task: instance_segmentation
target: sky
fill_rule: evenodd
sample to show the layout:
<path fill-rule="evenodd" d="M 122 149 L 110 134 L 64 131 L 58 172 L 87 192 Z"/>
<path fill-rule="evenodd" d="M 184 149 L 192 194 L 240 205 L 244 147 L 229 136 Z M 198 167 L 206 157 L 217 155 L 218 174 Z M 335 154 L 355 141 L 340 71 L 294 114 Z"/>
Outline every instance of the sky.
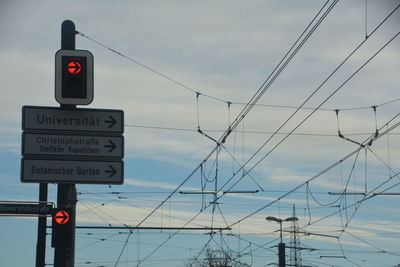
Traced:
<path fill-rule="evenodd" d="M 278 263 L 279 223 L 265 220 L 268 215 L 283 219 L 294 216 L 299 219 L 296 223 L 303 264 L 309 266 L 395 266 L 400 263 L 400 216 L 398 210 L 400 156 L 399 103 L 398 74 L 400 70 L 400 4 L 399 0 L 303 1 L 254 0 L 250 1 L 82 1 L 21 1 L 1 0 L 0 7 L 1 106 L 0 121 L 0 201 L 38 201 L 38 183 L 20 183 L 22 106 L 59 107 L 54 96 L 55 53 L 60 49 L 61 22 L 72 19 L 76 27 L 76 48 L 90 51 L 94 56 L 94 102 L 84 108 L 120 109 L 124 111 L 124 181 L 122 185 L 78 185 L 77 226 L 129 226 L 160 227 L 156 230 L 76 229 L 75 266 L 197 266 L 205 258 L 207 249 L 227 252 L 238 263 L 254 266 L 270 266 Z M 33 266 L 35 261 L 37 218 L 0 216 L 0 254 L 3 266 Z M 51 229 L 47 230 L 46 264 L 52 266 L 54 249 L 50 247 Z M 289 245 L 293 223 L 283 222 L 283 241 Z M 57 184 L 50 184 L 48 201 L 57 202 Z M 168 228 L 196 227 L 208 230 L 168 230 Z M 226 230 L 212 232 L 211 227 Z M 291 253 L 287 248 L 287 263 Z"/>

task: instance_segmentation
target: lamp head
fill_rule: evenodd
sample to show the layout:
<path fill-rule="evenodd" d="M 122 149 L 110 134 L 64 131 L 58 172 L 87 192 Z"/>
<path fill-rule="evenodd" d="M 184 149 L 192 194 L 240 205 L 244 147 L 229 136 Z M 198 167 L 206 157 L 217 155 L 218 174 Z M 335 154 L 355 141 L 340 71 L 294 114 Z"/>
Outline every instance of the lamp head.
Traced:
<path fill-rule="evenodd" d="M 266 216 L 266 220 L 270 221 L 274 221 L 278 223 L 281 223 L 282 221 L 282 220 L 272 216 L 268 216 L 267 218 Z"/>
<path fill-rule="evenodd" d="M 296 221 L 300 220 L 296 217 L 288 217 L 290 218 L 286 218 L 284 221 L 288 222 L 291 221 Z"/>

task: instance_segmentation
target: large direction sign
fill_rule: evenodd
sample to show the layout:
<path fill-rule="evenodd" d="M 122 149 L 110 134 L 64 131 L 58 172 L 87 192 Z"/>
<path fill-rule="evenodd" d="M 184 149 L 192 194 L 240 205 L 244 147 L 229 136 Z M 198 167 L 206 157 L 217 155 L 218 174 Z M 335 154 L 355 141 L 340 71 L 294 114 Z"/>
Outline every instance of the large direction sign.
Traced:
<path fill-rule="evenodd" d="M 116 184 L 123 184 L 123 161 L 100 161 L 78 160 L 57 160 L 51 159 L 47 160 L 39 159 L 29 159 L 23 158 L 21 166 L 21 181 L 24 182 L 60 183 L 93 183 Z"/>
<path fill-rule="evenodd" d="M 75 135 L 49 134 L 31 133 L 23 133 L 22 154 L 24 155 L 39 156 L 62 156 L 85 157 L 110 157 L 123 158 L 123 136 L 97 136 L 87 135 L 89 136 Z"/>
<path fill-rule="evenodd" d="M 123 110 L 99 109 L 66 108 L 31 106 L 24 106 L 22 110 L 22 127 L 24 131 L 22 138 L 22 153 L 23 157 L 21 163 L 21 181 L 33 183 L 79 183 L 102 184 L 123 184 L 123 167 L 124 141 L 122 136 L 124 124 Z"/>
<path fill-rule="evenodd" d="M 50 107 L 24 106 L 22 114 L 22 126 L 23 130 L 43 130 L 66 131 L 94 132 L 111 133 L 123 133 L 123 110 L 97 109 L 83 109 L 79 108 L 73 109 L 66 109 Z"/>

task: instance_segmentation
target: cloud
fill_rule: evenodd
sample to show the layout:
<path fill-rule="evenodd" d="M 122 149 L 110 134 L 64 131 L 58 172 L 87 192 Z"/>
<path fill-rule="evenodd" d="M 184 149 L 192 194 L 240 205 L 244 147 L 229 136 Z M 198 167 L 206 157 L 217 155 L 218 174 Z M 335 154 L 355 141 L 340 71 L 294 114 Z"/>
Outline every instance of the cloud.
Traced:
<path fill-rule="evenodd" d="M 147 181 L 129 178 L 127 178 L 125 183 L 132 186 L 146 187 L 164 189 L 173 190 L 177 188 L 177 185 L 172 184 L 163 182 L 157 182 Z M 200 188 L 189 187 L 185 186 L 180 188 L 182 189 L 180 190 L 191 190 L 196 191 Z"/>
<path fill-rule="evenodd" d="M 143 193 L 147 189 L 173 191 L 216 145 L 214 141 L 196 132 L 198 127 L 217 140 L 242 110 L 256 92 L 305 27 L 323 4 L 319 2 L 252 1 L 244 4 L 240 1 L 220 2 L 210 1 L 202 2 L 122 1 L 116 5 L 103 1 L 67 2 L 44 1 L 40 4 L 5 1 L 0 7 L 1 34 L 8 37 L 0 41 L 2 64 L 0 75 L 2 98 L 0 150 L 20 154 L 21 110 L 22 105 L 59 106 L 54 97 L 54 54 L 60 47 L 60 26 L 64 19 L 73 19 L 79 31 L 132 59 L 136 60 L 176 81 L 169 80 L 81 36 L 77 36 L 77 48 L 90 50 L 95 56 L 95 100 L 88 108 L 122 109 L 125 113 L 125 184 L 120 186 L 122 192 L 135 188 L 144 194 L 99 195 L 80 195 L 78 207 L 78 222 L 84 224 L 135 225 L 152 211 L 166 195 Z M 398 113 L 398 102 L 379 105 L 398 98 L 399 40 L 395 40 L 350 81 L 322 107 L 332 109 L 318 111 L 283 142 L 278 143 L 313 110 L 300 110 L 277 135 L 262 147 L 268 139 L 294 112 L 293 108 L 255 106 L 231 134 L 224 145 L 235 159 L 223 150 L 219 154 L 218 186 L 228 181 L 243 162 L 256 155 L 245 167 L 260 186 L 269 190 L 252 195 L 226 194 L 219 201 L 223 216 L 216 207 L 213 218 L 212 205 L 188 225 L 196 226 L 225 225 L 241 219 L 261 207 L 270 203 L 357 148 L 356 144 L 340 139 L 337 131 L 359 143 Z M 260 99 L 259 104 L 297 107 L 313 92 L 364 37 L 364 27 L 367 20 L 367 34 L 398 4 L 393 1 L 385 4 L 368 2 L 367 19 L 365 15 L 365 3 L 339 2 L 325 20 Z M 396 170 L 400 163 L 398 134 L 390 134 L 373 143 L 371 148 L 377 155 L 361 153 L 351 174 L 354 157 L 310 183 L 310 189 L 323 202 L 329 198 L 325 192 L 343 190 L 342 183 L 351 177 L 351 189 L 365 188 L 365 164 L 368 172 L 367 188 L 371 189 L 383 182 L 390 172 L 385 164 Z M 349 230 L 376 243 L 388 241 L 388 248 L 396 248 L 398 244 L 387 233 L 398 233 L 396 206 L 386 199 L 379 199 L 352 220 Z M 398 30 L 398 13 L 385 23 L 305 106 L 316 107 L 339 86 Z M 304 187 L 285 198 L 234 226 L 235 233 L 269 233 L 265 239 L 277 238 L 278 225 L 264 221 L 267 215 L 290 216 L 294 202 L 302 210 L 308 207 Z M 146 225 L 183 225 L 203 207 L 213 201 L 213 195 L 193 196 L 177 194 L 146 221 Z M 342 228 L 339 215 L 304 229 L 329 234 Z M 320 208 L 310 200 L 312 219 L 316 220 L 331 212 L 332 208 Z M 233 189 L 260 189 L 252 180 L 245 177 Z M 145 125 L 161 127 L 193 129 L 194 132 L 138 128 L 127 125 Z M 324 242 L 332 242 L 339 249 L 337 240 L 318 237 L 303 238 L 318 247 Z M 200 181 L 197 177 L 183 186 L 181 190 L 199 191 Z M 350 246 L 368 246 L 344 234 L 341 242 Z M 22 195 L 26 192 L 8 183 L 10 194 Z M 213 172 L 214 154 L 204 166 L 208 173 Z M 17 168 L 5 163 L 4 171 L 18 173 Z M 377 211 L 384 215 L 379 220 L 373 219 Z M 306 224 L 309 218 L 300 215 L 300 222 Z M 100 191 L 94 186 L 89 190 L 96 194 Z M 170 179 L 164 180 L 166 168 Z M 208 183 L 206 189 L 212 189 L 214 184 Z M 335 110 L 341 109 L 337 118 Z M 196 99 L 196 91 L 202 93 Z M 237 180 L 236 176 L 227 187 Z"/>

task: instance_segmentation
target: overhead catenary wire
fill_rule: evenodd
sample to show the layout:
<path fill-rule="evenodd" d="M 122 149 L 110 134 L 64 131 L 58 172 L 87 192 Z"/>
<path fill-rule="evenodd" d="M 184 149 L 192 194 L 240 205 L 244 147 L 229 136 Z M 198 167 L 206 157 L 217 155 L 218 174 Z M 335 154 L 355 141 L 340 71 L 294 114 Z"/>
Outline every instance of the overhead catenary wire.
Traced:
<path fill-rule="evenodd" d="M 176 127 L 155 126 L 153 125 L 130 124 L 123 125 L 126 127 L 138 128 L 158 130 L 174 131 L 181 132 L 186 132 L 195 133 L 199 131 L 196 129 Z M 309 132 L 295 132 L 291 134 L 294 136 L 300 136 L 333 137 L 337 137 L 337 134 Z M 264 131 L 250 130 L 246 130 L 241 133 L 250 134 L 261 134 L 265 135 L 266 134 L 271 135 L 275 133 L 274 131 Z M 360 132 L 356 133 L 347 133 L 346 136 L 366 136 L 372 134 L 369 132 Z M 220 133 L 226 131 L 221 129 L 206 129 L 203 131 L 210 132 L 218 132 Z M 275 135 L 287 135 L 289 132 L 280 132 Z M 392 135 L 396 135 L 400 134 L 400 133 L 392 133 Z"/>
<path fill-rule="evenodd" d="M 290 190 L 285 193 L 279 197 L 260 208 L 254 211 L 242 218 L 230 224 L 229 227 L 232 227 L 237 224 L 243 221 L 265 209 L 275 203 L 288 196 L 292 193 L 296 191 L 304 186 L 308 183 L 311 182 L 319 177 L 323 174 L 342 163 L 344 161 L 348 159 L 359 152 L 359 151 L 363 149 L 361 146 L 356 149 L 338 161 L 329 166 L 306 181 L 302 183 Z M 362 142 L 363 144 L 367 144 L 371 142 L 372 139 L 374 141 L 385 135 L 395 128 L 399 126 L 400 126 L 400 122 L 390 128 L 377 136 L 374 135 Z M 396 117 L 400 114 L 398 114 L 394 117 Z"/>
<path fill-rule="evenodd" d="M 76 34 L 87 39 L 96 44 L 138 65 L 157 75 L 166 79 L 182 88 L 183 88 L 191 92 L 196 94 L 197 98 L 200 94 L 201 95 L 220 102 L 228 103 L 232 103 L 232 102 L 201 92 L 190 87 L 165 74 L 162 73 L 154 68 L 147 65 L 143 63 L 132 57 L 128 56 L 123 53 L 118 51 L 103 43 L 94 39 L 94 38 L 90 37 L 86 34 L 76 30 Z M 298 38 L 282 59 L 278 64 L 264 83 L 259 90 L 264 86 L 266 82 L 270 79 L 272 75 L 278 68 L 285 59 L 294 48 L 321 13 L 329 2 L 331 0 L 326 0 L 325 4 L 321 8 L 318 12 L 313 18 L 306 28 Z M 329 7 L 331 10 L 338 0 L 334 0 L 334 4 Z M 326 13 L 326 14 L 330 12 L 330 10 Z M 323 17 L 321 21 L 325 18 Z"/>
<path fill-rule="evenodd" d="M 396 177 L 399 177 L 400 173 L 400 172 L 399 172 L 394 175 L 389 177 L 386 181 L 382 182 L 379 186 L 375 187 L 375 189 L 369 191 L 369 193 L 361 199 L 353 203 L 339 208 L 338 210 L 327 215 L 317 219 L 311 223 L 310 224 L 310 225 L 315 224 L 321 221 L 325 220 L 330 217 L 345 210 L 358 205 L 361 203 L 376 197 L 377 196 L 379 196 L 379 194 L 372 193 Z M 399 182 L 381 191 L 381 193 L 384 193 L 389 190 L 398 186 L 400 186 L 400 182 Z"/>
<path fill-rule="evenodd" d="M 280 62 L 272 73 L 271 73 L 267 79 L 256 93 L 251 99 L 248 104 L 236 118 L 224 133 L 218 140 L 217 143 L 219 144 L 223 143 L 230 134 L 244 118 L 272 83 L 266 83 L 275 72 L 281 64 Z M 182 181 L 172 193 L 168 196 L 149 214 L 136 225 L 139 226 L 145 221 L 158 209 L 170 198 L 178 191 L 180 187 L 184 184 L 200 169 L 201 165 L 209 159 L 218 149 L 218 145 L 216 145 L 200 164 L 196 166 L 192 172 Z M 283 70 L 305 42 L 322 22 L 323 20 L 329 13 L 333 8 L 336 5 L 337 1 L 334 1 L 325 12 L 321 17 L 303 40 L 285 62 L 279 69 L 274 76 L 275 78 L 271 80 L 274 81 L 279 74 Z M 318 13 L 314 17 L 310 24 L 306 28 L 306 30 L 309 29 L 312 24 L 319 15 L 329 1 L 328 0 Z M 298 43 L 298 39 L 293 46 L 289 50 L 289 52 L 293 50 L 293 47 Z M 305 31 L 299 36 L 301 37 L 304 35 Z M 288 56 L 285 55 L 283 59 L 284 59 Z"/>
<path fill-rule="evenodd" d="M 262 161 L 284 141 L 302 125 L 309 118 L 320 108 L 349 81 L 362 69 L 377 55 L 398 36 L 400 32 L 398 32 L 387 42 L 363 64 L 352 74 L 335 90 L 319 105 L 303 120 L 291 131 L 276 145 L 263 157 L 251 168 L 247 172 L 249 172 Z M 289 121 L 299 110 L 299 109 L 307 103 L 310 98 L 318 91 L 319 91 L 324 84 L 335 74 L 354 53 L 364 44 L 366 40 L 363 40 L 335 69 L 313 92 L 299 107 L 274 133 L 278 133 Z M 272 134 L 263 144 L 247 161 L 242 167 L 243 167 L 252 160 L 255 155 L 260 152 L 263 147 L 276 135 Z M 399 4 L 371 33 L 371 35 L 375 33 L 383 24 L 400 6 Z M 227 184 L 226 182 L 222 188 Z M 242 174 L 242 179 L 244 176 Z M 240 181 L 241 179 L 237 180 Z"/>
<path fill-rule="evenodd" d="M 377 55 L 390 43 L 400 34 L 400 32 L 395 35 L 382 47 L 375 53 L 351 75 L 332 93 L 319 105 L 321 106 L 338 91 L 353 77 L 366 65 Z M 263 160 L 278 146 L 290 135 L 288 135 L 284 138 L 268 152 L 247 171 L 248 173 L 252 170 Z M 239 220 L 229 226 L 232 226 L 256 214 L 268 206 L 268 205 L 263 208 L 261 208 L 240 220 Z M 310 113 L 307 117 L 296 126 L 292 131 L 293 132 L 310 117 L 314 113 Z M 245 175 L 244 174 L 227 190 L 231 190 Z M 219 189 L 221 190 L 226 186 L 231 179 L 233 179 L 234 175 Z M 296 191 L 307 183 L 304 183 L 289 192 Z M 282 198 L 290 194 L 284 194 L 282 197 L 273 202 L 274 203 L 278 201 Z M 370 143 L 372 142 L 373 138 L 371 138 L 369 142 Z M 257 153 L 262 149 L 258 149 L 256 153 Z M 357 149 L 354 153 L 358 153 Z M 249 159 L 246 163 L 250 162 Z M 308 180 L 309 183 L 312 180 Z M 264 142 L 263 146 L 266 144 Z M 242 166 L 243 168 L 246 164 Z M 360 149 L 362 148 L 360 145 Z M 254 156 L 253 155 L 250 159 Z M 267 141 L 268 142 L 269 138 Z"/>
<path fill-rule="evenodd" d="M 254 106 L 264 94 L 270 87 L 290 62 L 295 56 L 301 48 L 311 36 L 338 2 L 339 1 L 334 0 L 331 4 L 325 11 L 314 25 L 313 23 L 317 17 L 318 17 L 329 1 L 326 1 L 323 7 L 319 11 L 300 36 L 285 55 L 283 59 L 279 63 L 271 73 L 266 80 L 258 90 L 253 96 L 248 103 L 238 115 L 221 138 L 221 143 L 224 143 L 232 131 L 237 127 L 247 114 L 251 111 Z M 307 31 L 311 26 L 313 24 L 312 28 L 308 32 Z M 296 46 L 300 39 L 302 41 Z M 304 38 L 303 36 L 307 32 L 307 33 Z"/>
<path fill-rule="evenodd" d="M 336 214 L 355 206 L 360 205 L 364 202 L 373 198 L 377 196 L 377 194 L 372 193 L 377 190 L 384 185 L 390 181 L 394 178 L 399 176 L 400 172 L 392 176 L 388 179 L 380 184 L 380 185 L 376 187 L 372 190 L 362 199 L 354 203 L 340 208 L 339 210 L 329 214 L 329 215 L 319 218 L 311 223 L 303 227 L 299 228 L 299 230 L 309 226 L 310 225 L 315 224 L 324 220 Z M 385 192 L 391 189 L 400 185 L 400 182 L 399 182 L 383 190 L 382 192 Z M 342 247 L 341 247 L 340 240 L 340 236 L 338 236 L 337 239 L 341 248 L 341 251 L 344 257 L 346 258 L 346 256 Z M 383 249 L 372 246 L 371 247 L 376 249 L 381 252 L 381 251 L 385 251 Z M 394 255 L 399 256 L 399 254 L 395 253 L 391 253 Z M 342 231 L 342 233 L 346 231 L 346 229 Z M 400 122 L 397 126 L 397 128 L 400 124 Z"/>
<path fill-rule="evenodd" d="M 181 186 L 185 183 L 199 170 L 201 165 L 211 157 L 217 150 L 220 144 L 224 143 L 226 139 L 230 134 L 240 123 L 244 118 L 250 111 L 261 97 L 271 85 L 282 71 L 296 54 L 316 29 L 330 12 L 337 3 L 337 1 L 333 1 L 324 13 L 315 24 L 302 41 L 291 54 L 282 66 L 275 72 L 281 63 L 277 66 L 260 88 L 245 107 L 239 114 L 226 131 L 220 138 L 217 143 L 219 143 L 214 148 L 200 164 L 181 182 L 171 195 L 170 195 L 164 200 L 149 214 L 145 218 L 139 222 L 138 226 L 142 224 L 145 221 L 174 194 L 178 191 Z M 143 260 L 146 260 L 158 250 L 175 235 L 180 231 L 177 231 L 167 239 L 163 242 L 155 249 L 146 256 Z M 314 21 L 319 15 L 329 1 L 328 0 L 325 4 L 313 19 L 311 23 L 307 26 L 306 30 L 311 26 Z M 186 225 L 196 218 L 200 213 L 199 213 L 192 218 L 192 219 L 188 221 Z M 290 52 L 294 46 L 299 42 L 297 40 L 289 51 Z M 304 35 L 305 31 L 301 34 L 301 38 Z M 270 77 L 275 73 L 275 74 L 270 80 Z M 285 55 L 284 59 L 287 57 Z"/>
<path fill-rule="evenodd" d="M 117 202 L 121 202 L 124 200 L 119 198 L 116 199 L 106 196 L 100 193 L 93 193 L 91 194 L 98 195 L 103 195 L 100 197 L 107 199 L 108 201 L 109 199 L 111 203 L 113 201 Z M 140 209 L 150 212 L 152 210 L 141 206 L 130 203 L 123 202 L 125 205 Z M 171 215 L 170 217 L 177 220 L 181 221 L 185 221 L 183 219 L 178 217 L 174 216 Z M 130 227 L 125 224 L 121 222 L 120 223 L 120 224 L 125 226 L 126 227 Z M 201 225 L 196 223 L 192 223 L 197 226 L 201 227 Z M 161 214 L 160 212 L 156 211 L 154 213 Z M 171 194 L 173 192 L 166 192 L 167 194 Z M 111 192 L 110 194 L 115 194 Z M 82 203 L 82 201 L 78 202 L 81 203 Z M 117 193 L 119 192 L 114 192 Z M 108 216 L 110 217 L 109 214 Z M 102 213 L 104 213 L 103 211 Z M 108 222 L 107 224 L 109 224 Z"/>
<path fill-rule="evenodd" d="M 369 108 L 370 108 L 370 107 L 369 106 Z"/>
<path fill-rule="evenodd" d="M 388 45 L 400 34 L 400 32 L 398 32 L 376 52 L 364 63 L 354 72 L 337 88 L 315 109 L 317 109 L 325 103 L 334 95 L 341 89 L 358 73 L 373 59 Z M 296 130 L 306 121 L 314 114 L 315 110 L 314 110 L 299 123 L 293 130 L 274 146 L 251 167 L 249 168 L 247 172 L 250 172 L 268 156 L 281 144 Z M 271 138 L 270 136 L 263 144 L 247 161 L 242 167 L 246 166 L 263 147 L 268 143 Z M 245 175 L 244 174 L 227 190 L 231 190 Z M 234 174 L 221 188 L 221 189 L 225 187 L 232 178 L 233 180 Z M 282 128 L 282 125 L 278 130 Z"/>
<path fill-rule="evenodd" d="M 393 127 L 392 126 L 392 128 L 393 128 Z M 384 133 L 383 132 L 383 134 L 384 134 Z"/>
<path fill-rule="evenodd" d="M 192 88 L 192 87 L 186 85 L 146 64 L 113 48 L 95 39 L 80 31 L 75 31 L 78 35 L 110 51 L 115 54 L 124 58 L 159 76 L 164 78 L 181 87 L 191 92 L 196 94 L 196 96 L 203 96 L 214 100 L 223 103 L 228 104 L 228 106 L 235 105 L 243 105 L 247 107 L 248 103 L 223 99 L 219 97 L 213 96 Z M 278 108 L 297 109 L 299 107 L 287 105 L 269 104 L 264 104 L 256 103 L 255 106 L 267 107 Z M 369 38 L 399 7 L 398 5 L 368 36 Z M 371 106 L 361 106 L 359 107 L 345 107 L 339 109 L 341 110 L 358 110 L 371 108 Z M 292 47 L 286 54 L 278 65 L 287 57 L 288 53 L 292 50 L 294 46 L 300 39 L 304 34 L 308 28 L 308 26 L 303 33 L 293 45 Z M 400 101 L 400 98 L 393 100 L 389 101 L 382 104 L 383 105 L 389 104 Z M 320 108 L 319 110 L 329 111 L 333 111 L 337 108 Z M 300 109 L 309 109 L 313 110 L 316 107 L 303 107 Z M 317 15 L 320 13 L 329 1 L 328 0 L 320 10 Z M 315 16 L 313 20 L 310 22 L 309 26 L 313 23 L 317 16 Z M 381 105 L 375 105 L 378 107 Z M 364 41 L 366 41 L 367 37 Z"/>

